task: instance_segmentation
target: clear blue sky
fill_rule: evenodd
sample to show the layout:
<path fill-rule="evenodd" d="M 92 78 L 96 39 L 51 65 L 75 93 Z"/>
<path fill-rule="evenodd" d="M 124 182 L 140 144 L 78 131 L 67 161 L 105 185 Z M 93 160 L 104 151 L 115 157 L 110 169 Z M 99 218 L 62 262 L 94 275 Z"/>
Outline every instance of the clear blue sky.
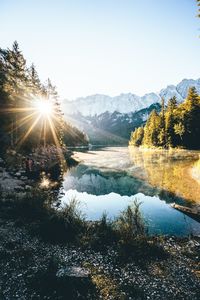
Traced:
<path fill-rule="evenodd" d="M 11 47 L 12 41 L 17 40 L 28 62 L 34 62 L 43 81 L 49 76 L 57 87 L 61 96 L 70 99 L 80 96 L 84 96 L 97 93 L 116 95 L 123 92 L 131 92 L 141 95 L 148 92 L 157 91 L 169 84 L 176 84 L 184 78 L 192 78 L 196 79 L 200 77 L 200 21 L 197 17 L 197 8 L 195 0 L 78 0 L 0 0 L 0 44 L 2 48 Z"/>

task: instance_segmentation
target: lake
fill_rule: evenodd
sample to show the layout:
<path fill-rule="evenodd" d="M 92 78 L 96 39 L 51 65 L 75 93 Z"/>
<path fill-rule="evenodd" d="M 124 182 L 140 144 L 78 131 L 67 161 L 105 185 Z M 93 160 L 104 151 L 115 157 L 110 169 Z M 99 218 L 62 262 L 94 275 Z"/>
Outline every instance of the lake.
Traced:
<path fill-rule="evenodd" d="M 200 224 L 194 220 L 180 212 L 172 208 L 169 204 L 174 202 L 187 206 L 200 205 L 200 166 L 199 162 L 200 155 L 200 151 L 174 150 L 144 150 L 132 147 L 109 147 L 111 148 L 96 149 L 84 152 L 75 152 L 73 157 L 81 162 L 77 166 L 69 169 L 64 178 L 63 186 L 61 194 L 61 206 L 63 206 L 75 197 L 80 203 L 80 208 L 83 212 L 87 220 L 99 220 L 105 211 L 112 220 L 115 217 L 136 199 L 141 203 L 141 211 L 149 230 L 149 234 L 163 234 L 185 236 L 192 234 L 196 235 L 200 235 Z"/>

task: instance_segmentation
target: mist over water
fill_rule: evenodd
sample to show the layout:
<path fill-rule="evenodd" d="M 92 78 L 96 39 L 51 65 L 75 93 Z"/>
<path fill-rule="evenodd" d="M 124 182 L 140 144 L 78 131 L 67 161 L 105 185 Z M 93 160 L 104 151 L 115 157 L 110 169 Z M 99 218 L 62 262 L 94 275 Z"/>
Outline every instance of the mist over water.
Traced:
<path fill-rule="evenodd" d="M 98 220 L 102 215 L 105 210 L 110 218 L 114 218 L 124 209 L 136 199 L 142 202 L 141 206 L 141 210 L 147 224 L 148 224 L 150 233 L 157 233 L 183 235 L 193 234 L 200 235 L 200 224 L 188 217 L 172 208 L 169 203 L 175 202 L 186 205 L 199 205 L 200 201 L 200 185 L 196 177 L 192 177 L 193 169 L 198 163 L 200 152 L 180 150 L 180 151 L 164 151 L 141 150 L 133 148 L 120 147 L 118 148 L 106 148 L 99 150 L 84 152 L 76 152 L 74 157 L 81 161 L 77 167 L 70 169 L 66 175 L 63 183 L 64 195 L 61 200 L 62 205 L 69 202 L 74 197 L 80 201 L 81 208 L 87 220 Z"/>

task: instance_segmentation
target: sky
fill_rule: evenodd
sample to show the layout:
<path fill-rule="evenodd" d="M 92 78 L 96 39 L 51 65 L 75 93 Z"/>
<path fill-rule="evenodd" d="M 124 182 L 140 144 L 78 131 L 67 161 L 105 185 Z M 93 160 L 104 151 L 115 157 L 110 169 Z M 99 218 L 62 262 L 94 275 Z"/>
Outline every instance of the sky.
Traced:
<path fill-rule="evenodd" d="M 61 98 L 73 99 L 77 97 L 100 93 L 112 96 L 129 92 L 141 95 L 150 92 L 156 92 L 170 84 L 176 84 L 185 78 L 200 79 L 200 61 L 199 57 L 200 49 L 200 21 L 197 17 L 197 7 L 196 0 L 71 0 L 0 0 L 0 48 L 10 48 L 14 40 L 18 41 L 20 47 L 29 64 L 34 63 L 38 71 L 40 78 L 44 81 L 49 77 L 56 86 Z"/>

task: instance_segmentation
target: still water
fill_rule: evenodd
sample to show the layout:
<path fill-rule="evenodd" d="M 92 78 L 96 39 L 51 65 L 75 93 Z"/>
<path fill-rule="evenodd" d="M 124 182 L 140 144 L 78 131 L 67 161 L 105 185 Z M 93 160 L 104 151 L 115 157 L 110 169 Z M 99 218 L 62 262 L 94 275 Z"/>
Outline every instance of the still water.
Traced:
<path fill-rule="evenodd" d="M 200 224 L 189 217 L 174 209 L 169 204 L 173 202 L 189 206 L 196 205 L 200 205 L 200 167 L 199 162 L 200 152 L 196 151 L 176 150 L 171 151 L 163 150 L 143 150 L 131 147 L 115 147 L 83 152 L 75 152 L 74 157 L 80 161 L 79 165 L 69 170 L 65 177 L 63 184 L 63 188 L 64 194 L 61 199 L 61 205 L 63 206 L 75 197 L 80 203 L 80 208 L 88 220 L 98 220 L 105 211 L 110 218 L 114 218 L 130 204 L 136 199 L 142 203 L 140 208 L 150 233 L 157 233 L 179 235 L 183 236 L 191 234 L 200 235 Z"/>

